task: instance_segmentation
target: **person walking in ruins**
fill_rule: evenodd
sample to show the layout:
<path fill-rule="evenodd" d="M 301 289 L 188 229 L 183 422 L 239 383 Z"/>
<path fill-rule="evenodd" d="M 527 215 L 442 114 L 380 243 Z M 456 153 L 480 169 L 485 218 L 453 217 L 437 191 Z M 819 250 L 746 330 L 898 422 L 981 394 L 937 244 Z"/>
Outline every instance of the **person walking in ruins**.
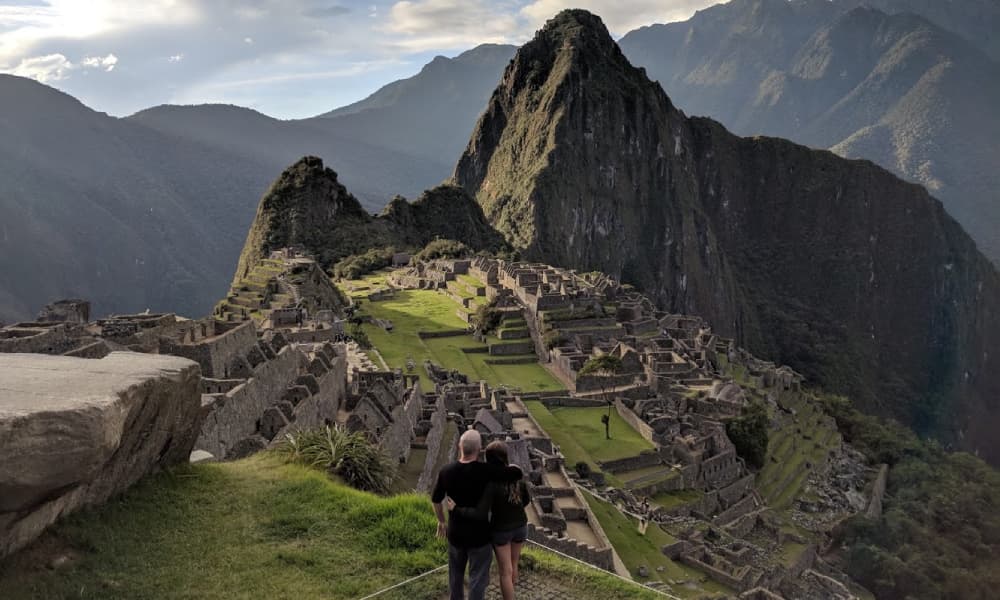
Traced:
<path fill-rule="evenodd" d="M 443 501 L 447 497 L 451 499 L 456 507 L 475 507 L 483 495 L 495 469 L 478 460 L 482 443 L 480 432 L 469 430 L 463 433 L 459 441 L 459 460 L 442 468 L 438 476 L 432 495 L 432 502 L 438 522 L 437 535 L 448 539 L 449 592 L 451 600 L 464 600 L 464 583 L 466 566 L 469 572 L 469 600 L 483 600 L 488 583 L 490 566 L 492 561 L 490 527 L 487 520 L 469 518 L 451 510 L 446 524 Z"/>
<path fill-rule="evenodd" d="M 475 507 L 458 506 L 452 499 L 447 499 L 448 508 L 453 514 L 483 522 L 488 520 L 491 532 L 491 541 L 498 565 L 501 592 L 504 600 L 514 600 L 514 588 L 518 579 L 518 563 L 522 548 L 527 538 L 527 517 L 525 508 L 529 502 L 529 492 L 520 468 L 509 464 L 507 445 L 501 441 L 494 441 L 488 445 L 484 453 L 487 465 L 494 467 L 493 478 Z"/>

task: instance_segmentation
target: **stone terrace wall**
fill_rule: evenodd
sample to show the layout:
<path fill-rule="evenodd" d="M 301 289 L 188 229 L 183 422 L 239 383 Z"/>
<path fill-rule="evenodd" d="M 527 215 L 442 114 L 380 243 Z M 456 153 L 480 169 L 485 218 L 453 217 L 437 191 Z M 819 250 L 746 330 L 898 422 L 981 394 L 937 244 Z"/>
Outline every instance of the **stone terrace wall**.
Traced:
<path fill-rule="evenodd" d="M 414 428 L 422 413 L 423 397 L 417 382 L 414 387 L 404 391 L 405 399 L 392 413 L 393 420 L 381 437 L 383 448 L 387 454 L 402 463 L 408 459 L 410 452 Z"/>
<path fill-rule="evenodd" d="M 714 523 L 721 525 L 726 525 L 747 514 L 757 508 L 756 498 L 752 495 L 748 495 L 717 515 L 713 520 Z"/>
<path fill-rule="evenodd" d="M 238 442 L 256 433 L 259 420 L 266 409 L 280 400 L 289 385 L 295 381 L 299 373 L 299 366 L 304 357 L 301 352 L 290 346 L 284 346 L 274 359 L 261 363 L 246 382 L 223 395 L 207 396 L 207 401 L 203 407 L 204 417 L 200 434 L 195 445 L 196 449 L 206 451 L 221 459 L 227 457 Z"/>
<path fill-rule="evenodd" d="M 549 408 L 558 406 L 567 407 L 586 407 L 590 408 L 597 407 L 606 407 L 607 403 L 603 400 L 599 399 L 563 396 L 542 398 L 539 400 L 543 405 Z"/>
<path fill-rule="evenodd" d="M 547 547 L 608 571 L 614 571 L 613 556 L 613 549 L 609 547 L 599 549 L 566 537 L 557 537 L 556 533 L 543 527 L 538 527 L 529 522 L 528 527 L 528 539 Z"/>
<path fill-rule="evenodd" d="M 346 381 L 347 361 L 346 354 L 335 354 L 330 361 L 331 366 L 328 371 L 317 378 L 318 392 L 305 397 L 294 406 L 291 422 L 286 428 L 278 433 L 276 439 L 286 432 L 319 428 L 335 421 L 339 409 L 346 401 Z M 286 393 L 285 398 L 290 397 Z"/>
<path fill-rule="evenodd" d="M 431 417 L 431 427 L 425 439 L 427 448 L 426 459 L 416 487 L 418 492 L 430 492 L 437 477 L 439 464 L 437 460 L 442 444 L 453 444 L 455 439 L 446 439 L 447 423 L 443 397 L 439 396 L 435 404 L 435 409 Z"/>
<path fill-rule="evenodd" d="M 575 381 L 575 388 L 578 393 L 587 392 L 598 392 L 607 389 L 609 390 L 616 387 L 631 385 L 635 382 L 636 376 L 632 374 L 627 374 L 608 377 L 604 377 L 593 375 L 578 376 Z"/>
<path fill-rule="evenodd" d="M 68 338 L 66 325 L 61 324 L 55 325 L 48 324 L 43 328 L 29 328 L 19 329 L 15 325 L 4 331 L 0 331 L 0 353 L 37 353 L 50 354 L 57 351 L 62 352 L 61 348 L 66 345 Z"/>
<path fill-rule="evenodd" d="M 182 358 L 121 352 L 115 352 L 100 360 L 26 354 L 0 355 L 0 499 L 0 558 L 28 544 L 59 518 L 88 506 L 99 505 L 130 487 L 147 474 L 188 459 L 196 436 L 200 401 L 198 364 Z"/>
<path fill-rule="evenodd" d="M 643 420 L 619 400 L 615 399 L 615 407 L 620 417 L 624 420 L 645 439 L 654 445 L 654 447 L 659 447 L 659 443 L 655 440 L 656 434 L 650 425 Z"/>
<path fill-rule="evenodd" d="M 646 450 L 637 455 L 620 459 L 612 460 L 600 463 L 602 468 L 612 473 L 616 473 L 635 470 L 642 469 L 662 464 L 662 460 L 658 451 L 654 450 Z"/>
<path fill-rule="evenodd" d="M 237 360 L 245 358 L 257 342 L 257 334 L 253 321 L 247 321 L 217 336 L 197 341 L 191 345 L 163 338 L 160 343 L 160 353 L 181 356 L 198 362 L 201 366 L 203 375 L 207 377 L 225 378 L 234 374 L 227 371 Z"/>

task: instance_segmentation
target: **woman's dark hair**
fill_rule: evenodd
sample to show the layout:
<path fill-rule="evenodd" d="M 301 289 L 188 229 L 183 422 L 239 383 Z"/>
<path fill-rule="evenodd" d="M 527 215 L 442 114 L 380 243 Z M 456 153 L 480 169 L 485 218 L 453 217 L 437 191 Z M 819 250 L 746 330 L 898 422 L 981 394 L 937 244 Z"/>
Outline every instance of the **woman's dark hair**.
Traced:
<path fill-rule="evenodd" d="M 506 444 L 502 441 L 496 440 L 487 445 L 484 453 L 486 462 L 490 464 L 501 466 L 507 466 L 509 463 L 508 453 Z"/>
<path fill-rule="evenodd" d="M 486 463 L 505 467 L 509 465 L 509 458 L 507 446 L 503 441 L 496 440 L 488 444 L 484 452 Z M 520 505 L 522 500 L 521 489 L 521 481 L 506 483 L 507 501 L 513 504 Z"/>

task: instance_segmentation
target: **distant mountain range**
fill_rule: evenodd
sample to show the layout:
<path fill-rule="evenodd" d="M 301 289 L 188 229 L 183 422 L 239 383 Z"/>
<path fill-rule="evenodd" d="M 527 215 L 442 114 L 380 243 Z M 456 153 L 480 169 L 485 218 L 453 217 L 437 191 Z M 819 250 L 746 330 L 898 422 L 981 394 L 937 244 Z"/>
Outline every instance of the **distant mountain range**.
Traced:
<path fill-rule="evenodd" d="M 926 187 L 939 198 L 993 260 L 1000 260 L 1000 120 L 995 112 L 1000 103 L 1000 65 L 973 43 L 912 13 L 888 14 L 852 2 L 820 0 L 737 0 L 703 10 L 687 22 L 645 27 L 624 36 L 619 43 L 629 59 L 660 83 L 679 107 L 692 114 L 712 116 L 740 135 L 768 135 L 782 137 L 849 157 L 866 158 Z M 909 7 L 936 18 L 951 17 L 949 23 L 962 22 L 957 16 L 987 5 L 983 2 L 875 2 L 870 4 L 893 10 Z M 980 41 L 995 53 L 996 43 L 988 36 Z M 996 1 L 991 3 L 994 24 L 998 26 Z M 947 3 L 949 11 L 937 10 Z"/>
<path fill-rule="evenodd" d="M 410 198 L 446 179 L 516 47 L 485 44 L 451 59 L 438 56 L 413 77 L 389 84 L 362 101 L 310 119 L 284 122 L 239 106 L 157 106 L 121 120 L 93 111 L 62 93 L 29 80 L 0 75 L 0 258 L 0 321 L 23 319 L 54 297 L 85 296 L 95 301 L 95 314 L 153 308 L 203 315 L 223 292 L 257 202 L 272 176 L 304 155 L 320 155 L 369 212 L 377 212 L 397 193 Z M 990 0 L 870 0 L 865 3 L 893 14 L 909 8 L 940 26 L 909 15 L 892 16 L 857 7 L 857 0 L 735 0 L 700 12 L 688 22 L 640 29 L 621 39 L 626 56 L 660 82 L 682 110 L 719 119 L 738 133 L 775 135 L 875 161 L 908 178 L 928 185 L 995 261 L 1000 255 L 1000 201 L 997 190 L 997 64 L 997 3 Z"/>
<path fill-rule="evenodd" d="M 514 47 L 485 45 L 452 59 L 438 57 L 412 78 L 390 84 L 366 100 L 311 120 L 281 121 L 249 109 L 226 105 L 158 106 L 121 120 L 89 109 L 70 96 L 29 79 L 0 74 L 0 321 L 24 320 L 52 299 L 71 296 L 92 299 L 96 315 L 150 309 L 178 311 L 191 317 L 207 313 L 224 292 L 258 202 L 274 175 L 304 155 L 319 155 L 335 168 L 366 210 L 377 213 L 398 193 L 413 199 L 448 176 Z"/>

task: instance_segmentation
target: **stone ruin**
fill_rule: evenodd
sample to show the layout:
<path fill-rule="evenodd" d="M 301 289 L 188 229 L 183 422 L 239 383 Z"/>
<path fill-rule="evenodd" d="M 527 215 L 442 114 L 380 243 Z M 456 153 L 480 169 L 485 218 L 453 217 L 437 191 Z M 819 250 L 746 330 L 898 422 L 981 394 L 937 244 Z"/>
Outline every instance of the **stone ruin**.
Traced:
<path fill-rule="evenodd" d="M 534 350 L 569 387 L 571 392 L 533 396 L 547 405 L 611 406 L 656 449 L 602 464 L 586 479 L 566 470 L 562 454 L 523 406 L 528 396 L 516 390 L 496 389 L 428 362 L 423 364 L 435 391 L 423 392 L 416 375 L 377 369 L 361 350 L 346 341 L 336 302 L 303 297 L 315 266 L 308 257 L 289 251 L 272 255 L 217 308 L 212 318 L 191 321 L 168 314 L 119 315 L 87 323 L 81 301 L 57 302 L 44 310 L 37 321 L 0 328 L 0 352 L 27 352 L 94 357 L 118 357 L 124 351 L 178 356 L 197 376 L 195 425 L 176 447 L 200 459 L 236 459 L 278 442 L 286 432 L 336 423 L 369 434 L 403 465 L 417 448 L 427 451 L 416 488 L 428 492 L 441 465 L 439 455 L 454 455 L 458 432 L 448 436 L 448 421 L 480 430 L 485 440 L 505 439 L 513 462 L 523 468 L 532 486 L 530 539 L 612 571 L 613 550 L 582 494 L 594 494 L 650 525 L 689 523 L 709 528 L 692 527 L 663 552 L 740 592 L 740 598 L 772 598 L 789 575 L 808 573 L 817 549 L 810 546 L 789 569 L 776 569 L 759 562 L 763 547 L 753 540 L 780 541 L 785 534 L 769 522 L 753 478 L 725 433 L 725 421 L 739 414 L 750 400 L 744 386 L 725 375 L 725 366 L 740 365 L 754 388 L 769 395 L 798 390 L 803 378 L 790 369 L 759 360 L 716 333 L 700 318 L 660 312 L 648 299 L 603 274 L 581 274 L 544 265 L 490 259 L 415 261 L 388 277 L 392 286 L 435 289 L 454 298 L 467 321 L 472 308 L 470 296 L 491 300 L 503 308 L 505 322 L 518 320 L 516 339 L 502 341 L 521 354 Z M 623 367 L 612 378 L 578 373 L 587 360 L 605 354 L 619 357 Z M 698 490 L 697 500 L 665 509 L 649 505 L 651 495 L 682 490 Z M 603 475 L 640 470 L 645 472 L 621 489 L 607 488 Z M 473 288 L 465 274 L 483 283 Z M 0 528 L 9 526 L 0 511 Z M 394 294 L 392 287 L 374 294 Z M 150 462 L 145 471 L 163 466 Z"/>
<path fill-rule="evenodd" d="M 36 320 L 39 322 L 54 322 L 69 323 L 79 325 L 88 323 L 90 319 L 90 311 L 91 307 L 89 301 L 78 299 L 67 299 L 58 301 L 51 304 L 47 305 L 40 311 Z"/>

